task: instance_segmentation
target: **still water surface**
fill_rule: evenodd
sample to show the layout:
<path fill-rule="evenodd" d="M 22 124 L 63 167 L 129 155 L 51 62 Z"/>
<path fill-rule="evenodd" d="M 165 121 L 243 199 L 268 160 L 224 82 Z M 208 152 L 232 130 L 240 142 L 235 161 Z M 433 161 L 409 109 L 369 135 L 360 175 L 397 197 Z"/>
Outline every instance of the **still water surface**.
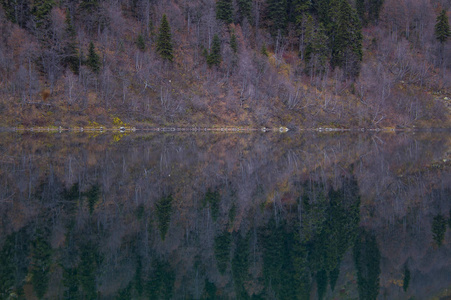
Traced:
<path fill-rule="evenodd" d="M 0 133 L 0 299 L 340 299 L 449 299 L 451 292 L 451 135 L 426 133 L 418 134 L 273 134 L 167 134 L 144 135 L 32 134 Z"/>

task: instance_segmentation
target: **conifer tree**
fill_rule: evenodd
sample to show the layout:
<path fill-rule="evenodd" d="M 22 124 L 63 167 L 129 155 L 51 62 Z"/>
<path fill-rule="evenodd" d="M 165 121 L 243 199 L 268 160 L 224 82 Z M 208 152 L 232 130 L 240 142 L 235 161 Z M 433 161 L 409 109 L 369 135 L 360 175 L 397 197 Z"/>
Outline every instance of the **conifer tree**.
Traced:
<path fill-rule="evenodd" d="M 435 36 L 438 41 L 442 44 L 444 44 L 447 40 L 450 35 L 451 35 L 450 28 L 447 15 L 445 10 L 443 9 L 439 15 L 436 20 L 435 31 Z"/>
<path fill-rule="evenodd" d="M 87 61 L 86 62 L 87 66 L 91 68 L 91 69 L 94 73 L 98 73 L 100 69 L 100 59 L 99 55 L 95 52 L 95 48 L 93 42 L 91 41 L 89 45 Z"/>
<path fill-rule="evenodd" d="M 236 36 L 233 32 L 230 39 L 230 46 L 233 52 L 236 53 L 237 53 L 238 49 L 238 45 L 237 43 Z"/>
<path fill-rule="evenodd" d="M 55 2 L 52 0 L 43 0 L 41 1 L 35 1 L 32 8 L 32 14 L 35 18 L 36 22 L 36 26 L 41 29 L 46 28 L 50 25 L 50 13 L 52 9 L 55 5 Z"/>
<path fill-rule="evenodd" d="M 263 44 L 261 48 L 261 54 L 267 57 L 269 56 L 267 55 L 269 55 L 265 44 Z"/>
<path fill-rule="evenodd" d="M 169 24 L 166 15 L 164 14 L 161 21 L 158 38 L 157 37 L 156 48 L 157 52 L 162 58 L 171 62 L 173 61 L 173 48 L 171 38 L 171 32 Z"/>
<path fill-rule="evenodd" d="M 269 22 L 269 26 L 271 31 L 271 34 L 276 35 L 280 32 L 284 32 L 286 28 L 288 15 L 287 14 L 287 4 L 286 0 L 267 0 L 267 18 Z"/>
<path fill-rule="evenodd" d="M 360 63 L 362 59 L 362 35 L 360 22 L 356 12 L 346 0 L 332 0 L 330 11 L 330 21 L 329 25 L 330 31 L 329 38 L 330 36 L 332 54 L 331 59 L 331 63 L 332 67 L 339 67 L 343 68 L 347 76 L 356 77 L 359 73 L 360 67 Z"/>
<path fill-rule="evenodd" d="M 212 45 L 210 53 L 207 58 L 207 63 L 209 67 L 212 67 L 213 65 L 218 66 L 220 65 L 222 59 L 221 54 L 221 43 L 219 38 L 218 35 L 215 34 L 213 38 Z"/>
<path fill-rule="evenodd" d="M 249 20 L 247 21 L 251 21 L 251 20 L 252 0 L 237 0 L 238 7 L 238 11 L 240 22 L 241 22 L 246 18 Z"/>
<path fill-rule="evenodd" d="M 66 27 L 65 29 L 67 36 L 67 41 L 64 48 L 65 57 L 64 61 L 70 68 L 74 73 L 78 73 L 79 69 L 79 62 L 77 46 L 75 29 L 73 25 L 69 10 L 66 10 L 66 16 L 65 23 Z"/>
<path fill-rule="evenodd" d="M 307 44 L 305 54 L 306 70 L 313 73 L 317 73 L 325 71 L 327 61 L 329 56 L 328 39 L 324 26 L 320 23 L 319 25 L 315 26 L 313 19 L 310 15 L 309 17 L 307 28 L 308 28 L 307 35 Z"/>
<path fill-rule="evenodd" d="M 232 1 L 230 0 L 218 0 L 216 4 L 216 18 L 223 21 L 227 24 L 229 24 L 233 22 L 233 8 Z"/>
<path fill-rule="evenodd" d="M 140 33 L 137 38 L 136 44 L 137 44 L 138 49 L 144 52 L 146 48 L 145 42 L 143 37 Z"/>

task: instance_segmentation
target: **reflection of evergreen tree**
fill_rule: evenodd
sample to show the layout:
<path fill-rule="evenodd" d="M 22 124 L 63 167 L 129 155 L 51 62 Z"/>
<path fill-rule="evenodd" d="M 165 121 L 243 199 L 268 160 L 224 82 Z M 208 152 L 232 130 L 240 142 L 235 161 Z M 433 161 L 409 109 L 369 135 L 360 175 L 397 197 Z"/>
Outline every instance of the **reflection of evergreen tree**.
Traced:
<path fill-rule="evenodd" d="M 85 191 L 85 196 L 87 197 L 89 210 L 90 214 L 92 214 L 93 213 L 95 204 L 98 202 L 100 194 L 100 187 L 98 184 L 94 184 L 86 193 Z"/>
<path fill-rule="evenodd" d="M 274 219 L 268 221 L 265 227 L 260 230 L 260 235 L 261 245 L 263 249 L 263 274 L 267 291 L 268 294 L 271 288 L 278 299 L 295 299 L 297 291 L 297 278 L 294 277 L 296 273 L 294 269 L 293 258 L 297 254 L 293 252 L 295 241 L 295 235 L 287 229 L 290 227 L 284 222 L 278 225 L 276 223 Z"/>
<path fill-rule="evenodd" d="M 439 214 L 440 215 L 437 215 L 433 218 L 432 227 L 433 238 L 439 248 L 441 246 L 444 240 L 445 235 L 446 231 L 446 221 L 445 217 Z"/>
<path fill-rule="evenodd" d="M 353 253 L 355 265 L 357 270 L 357 276 L 358 290 L 360 299 L 369 299 L 367 300 L 377 299 L 379 292 L 380 281 L 379 276 L 381 271 L 380 268 L 380 253 L 375 236 L 362 229 L 356 240 Z"/>
<path fill-rule="evenodd" d="M 410 283 L 410 271 L 408 267 L 407 262 L 404 267 L 404 272 L 403 289 L 405 291 L 407 291 L 408 288 Z"/>
<path fill-rule="evenodd" d="M 52 250 L 50 244 L 47 239 L 46 235 L 40 230 L 38 230 L 37 235 L 35 239 L 32 244 L 32 267 L 30 272 L 32 277 L 31 281 L 36 295 L 40 299 L 42 299 L 47 291 L 50 277 L 49 271 L 50 271 L 51 260 Z"/>
<path fill-rule="evenodd" d="M 96 299 L 97 292 L 96 277 L 96 271 L 98 267 L 101 257 L 97 245 L 90 241 L 80 246 L 80 261 L 78 267 L 78 272 L 77 276 L 82 290 L 85 293 L 83 298 L 88 299 Z"/>
<path fill-rule="evenodd" d="M 9 294 L 14 291 L 17 294 L 21 293 L 23 281 L 28 271 L 29 261 L 28 257 L 29 251 L 29 237 L 24 228 L 19 231 L 11 234 L 6 237 L 0 250 L 0 299 L 7 299 Z"/>
<path fill-rule="evenodd" d="M 149 280 L 146 285 L 146 292 L 150 300 L 151 299 L 171 299 L 173 291 L 175 279 L 175 273 L 167 261 L 162 261 L 158 259 L 154 259 L 152 263 L 152 272 L 150 276 Z"/>
<path fill-rule="evenodd" d="M 203 293 L 201 297 L 201 299 L 205 299 L 212 300 L 217 299 L 216 295 L 217 289 L 216 285 L 206 279 L 205 278 L 205 283 Z"/>
<path fill-rule="evenodd" d="M 79 289 L 79 284 L 77 275 L 77 268 L 63 268 L 63 277 L 62 282 L 63 286 L 67 289 L 64 292 L 64 299 L 78 299 L 80 298 Z"/>
<path fill-rule="evenodd" d="M 213 191 L 209 188 L 206 193 L 204 199 L 203 204 L 205 205 L 209 204 L 213 220 L 216 221 L 219 215 L 219 206 L 221 198 L 220 194 L 218 190 Z"/>
<path fill-rule="evenodd" d="M 231 234 L 226 231 L 220 235 L 215 237 L 214 242 L 214 251 L 217 262 L 218 269 L 221 274 L 225 274 L 226 269 L 229 262 L 231 245 Z"/>
<path fill-rule="evenodd" d="M 248 233 L 244 239 L 240 234 L 237 234 L 236 242 L 236 246 L 234 254 L 231 265 L 232 267 L 232 274 L 235 287 L 236 298 L 241 299 L 248 299 L 249 296 L 243 284 L 248 280 L 249 262 L 249 244 L 250 236 Z"/>
<path fill-rule="evenodd" d="M 164 240 L 166 235 L 169 228 L 170 221 L 172 210 L 172 203 L 173 199 L 172 195 L 168 195 L 170 196 L 165 196 L 160 199 L 156 204 L 156 213 L 158 221 L 158 225 L 160 232 L 161 239 Z"/>

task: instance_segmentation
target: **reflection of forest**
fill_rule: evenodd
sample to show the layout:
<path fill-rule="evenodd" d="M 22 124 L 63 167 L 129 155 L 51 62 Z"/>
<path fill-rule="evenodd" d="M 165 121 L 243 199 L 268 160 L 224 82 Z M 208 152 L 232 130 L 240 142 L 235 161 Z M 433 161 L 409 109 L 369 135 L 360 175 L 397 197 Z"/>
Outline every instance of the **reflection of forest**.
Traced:
<path fill-rule="evenodd" d="M 381 297 L 401 299 L 443 296 L 451 277 L 449 219 L 451 191 L 450 160 L 451 139 L 441 135 L 360 135 L 346 134 L 334 136 L 309 134 L 259 135 L 162 135 L 129 137 L 1 134 L 0 139 L 0 300 L 16 295 L 20 298 L 83 299 L 111 298 L 124 299 L 224 299 L 272 299 L 349 298 L 374 299 Z"/>

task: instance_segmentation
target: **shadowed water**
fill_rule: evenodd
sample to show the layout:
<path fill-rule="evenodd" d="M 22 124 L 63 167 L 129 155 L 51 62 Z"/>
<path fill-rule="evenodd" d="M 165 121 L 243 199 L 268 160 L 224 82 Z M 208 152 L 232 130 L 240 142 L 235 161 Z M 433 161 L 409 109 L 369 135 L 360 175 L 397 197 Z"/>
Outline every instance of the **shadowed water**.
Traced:
<path fill-rule="evenodd" d="M 451 292 L 451 231 L 451 135 L 438 133 L 320 134 L 307 133 L 269 134 L 219 133 L 133 134 L 99 135 L 59 133 L 0 133 L 0 299 L 203 299 L 410 299 L 429 299 L 449 296 Z"/>

